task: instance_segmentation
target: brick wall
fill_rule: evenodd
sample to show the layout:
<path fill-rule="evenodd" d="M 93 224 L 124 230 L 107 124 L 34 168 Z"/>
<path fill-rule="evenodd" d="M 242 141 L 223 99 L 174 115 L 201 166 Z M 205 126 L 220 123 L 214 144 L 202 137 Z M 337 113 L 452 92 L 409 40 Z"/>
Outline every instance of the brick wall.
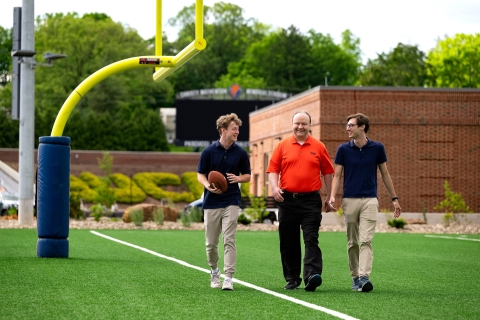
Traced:
<path fill-rule="evenodd" d="M 250 153 L 252 168 L 252 178 L 251 192 L 259 196 L 268 183 L 265 171 L 271 153 L 280 140 L 292 134 L 291 121 L 293 114 L 300 110 L 307 110 L 312 117 L 312 134 L 326 145 L 333 162 L 338 145 L 349 140 L 345 130 L 346 116 L 360 112 L 370 117 L 371 125 L 367 135 L 370 139 L 380 141 L 385 145 L 388 159 L 387 165 L 404 212 L 434 212 L 433 207 L 444 199 L 444 181 L 448 180 L 453 191 L 460 192 L 466 202 L 474 212 L 480 212 L 480 89 L 443 89 L 362 87 L 325 87 L 321 86 L 250 114 Z M 381 209 L 392 209 L 390 198 L 378 173 L 378 192 Z M 322 199 L 326 196 L 325 188 L 322 188 Z M 337 199 L 341 198 L 341 187 Z"/>
<path fill-rule="evenodd" d="M 132 175 L 141 172 L 171 172 L 180 175 L 188 171 L 192 171 L 196 172 L 198 162 L 200 157 L 200 153 L 181 153 L 159 152 L 138 152 L 108 151 L 113 158 L 112 173 L 122 173 L 126 175 Z M 70 168 L 71 174 L 78 176 L 82 171 L 88 171 L 98 175 L 102 175 L 105 173 L 99 169 L 98 163 L 98 159 L 103 157 L 103 151 L 94 151 L 72 150 L 71 155 Z M 18 172 L 19 154 L 18 149 L 0 149 L 0 160 L 4 162 Z M 35 171 L 37 164 L 37 150 L 35 150 Z"/>

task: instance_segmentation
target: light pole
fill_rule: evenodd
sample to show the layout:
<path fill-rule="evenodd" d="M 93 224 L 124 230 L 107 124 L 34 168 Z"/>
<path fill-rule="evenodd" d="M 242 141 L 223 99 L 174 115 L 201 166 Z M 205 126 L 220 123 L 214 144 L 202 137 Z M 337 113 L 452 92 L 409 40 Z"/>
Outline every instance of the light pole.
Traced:
<path fill-rule="evenodd" d="M 14 66 L 14 74 L 12 96 L 12 119 L 19 119 L 19 198 L 18 219 L 20 225 L 33 225 L 34 187 L 34 126 L 35 122 L 34 93 L 35 86 L 34 77 L 34 70 L 37 65 L 47 66 L 51 66 L 53 60 L 66 57 L 67 55 L 47 53 L 43 56 L 47 63 L 37 63 L 34 58 L 35 53 L 34 28 L 34 0 L 23 0 L 22 4 L 22 8 L 14 8 L 14 37 L 12 55 Z M 18 112 L 18 100 L 20 108 Z"/>

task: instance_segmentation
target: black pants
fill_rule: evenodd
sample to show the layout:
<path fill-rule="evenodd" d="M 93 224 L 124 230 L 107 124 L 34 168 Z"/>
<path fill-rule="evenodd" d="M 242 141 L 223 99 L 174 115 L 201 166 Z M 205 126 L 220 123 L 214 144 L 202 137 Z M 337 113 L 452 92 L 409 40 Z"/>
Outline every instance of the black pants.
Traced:
<path fill-rule="evenodd" d="M 322 274 L 323 265 L 321 249 L 318 244 L 319 228 L 321 224 L 322 216 L 322 201 L 319 194 L 312 194 L 296 198 L 291 194 L 283 193 L 284 202 L 278 202 L 279 212 L 279 227 L 280 249 L 284 277 L 287 282 L 292 279 L 301 283 L 300 273 L 302 256 L 300 238 L 300 226 L 303 232 L 303 237 L 305 249 L 303 276 L 305 284 L 308 282 L 308 278 L 313 274 Z"/>

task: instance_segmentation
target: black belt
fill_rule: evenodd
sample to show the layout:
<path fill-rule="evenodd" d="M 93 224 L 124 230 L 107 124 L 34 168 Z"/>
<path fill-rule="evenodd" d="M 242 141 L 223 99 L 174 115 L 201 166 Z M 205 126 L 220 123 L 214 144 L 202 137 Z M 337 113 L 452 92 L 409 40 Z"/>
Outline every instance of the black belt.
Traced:
<path fill-rule="evenodd" d="M 319 190 L 310 192 L 302 193 L 293 193 L 286 190 L 283 190 L 283 193 L 287 195 L 291 196 L 295 199 L 296 199 L 307 196 L 317 194 L 319 194 Z"/>

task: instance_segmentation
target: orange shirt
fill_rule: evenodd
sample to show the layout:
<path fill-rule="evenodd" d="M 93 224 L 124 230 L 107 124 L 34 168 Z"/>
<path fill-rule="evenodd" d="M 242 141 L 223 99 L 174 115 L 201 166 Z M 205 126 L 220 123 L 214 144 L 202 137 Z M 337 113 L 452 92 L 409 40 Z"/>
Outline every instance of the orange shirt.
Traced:
<path fill-rule="evenodd" d="M 320 175 L 328 175 L 334 173 L 334 169 L 329 155 L 324 144 L 309 135 L 303 145 L 300 145 L 292 134 L 292 136 L 281 141 L 274 150 L 267 169 L 267 173 L 276 173 L 280 175 L 279 183 L 279 187 L 290 192 L 302 193 L 320 190 L 322 185 Z"/>

